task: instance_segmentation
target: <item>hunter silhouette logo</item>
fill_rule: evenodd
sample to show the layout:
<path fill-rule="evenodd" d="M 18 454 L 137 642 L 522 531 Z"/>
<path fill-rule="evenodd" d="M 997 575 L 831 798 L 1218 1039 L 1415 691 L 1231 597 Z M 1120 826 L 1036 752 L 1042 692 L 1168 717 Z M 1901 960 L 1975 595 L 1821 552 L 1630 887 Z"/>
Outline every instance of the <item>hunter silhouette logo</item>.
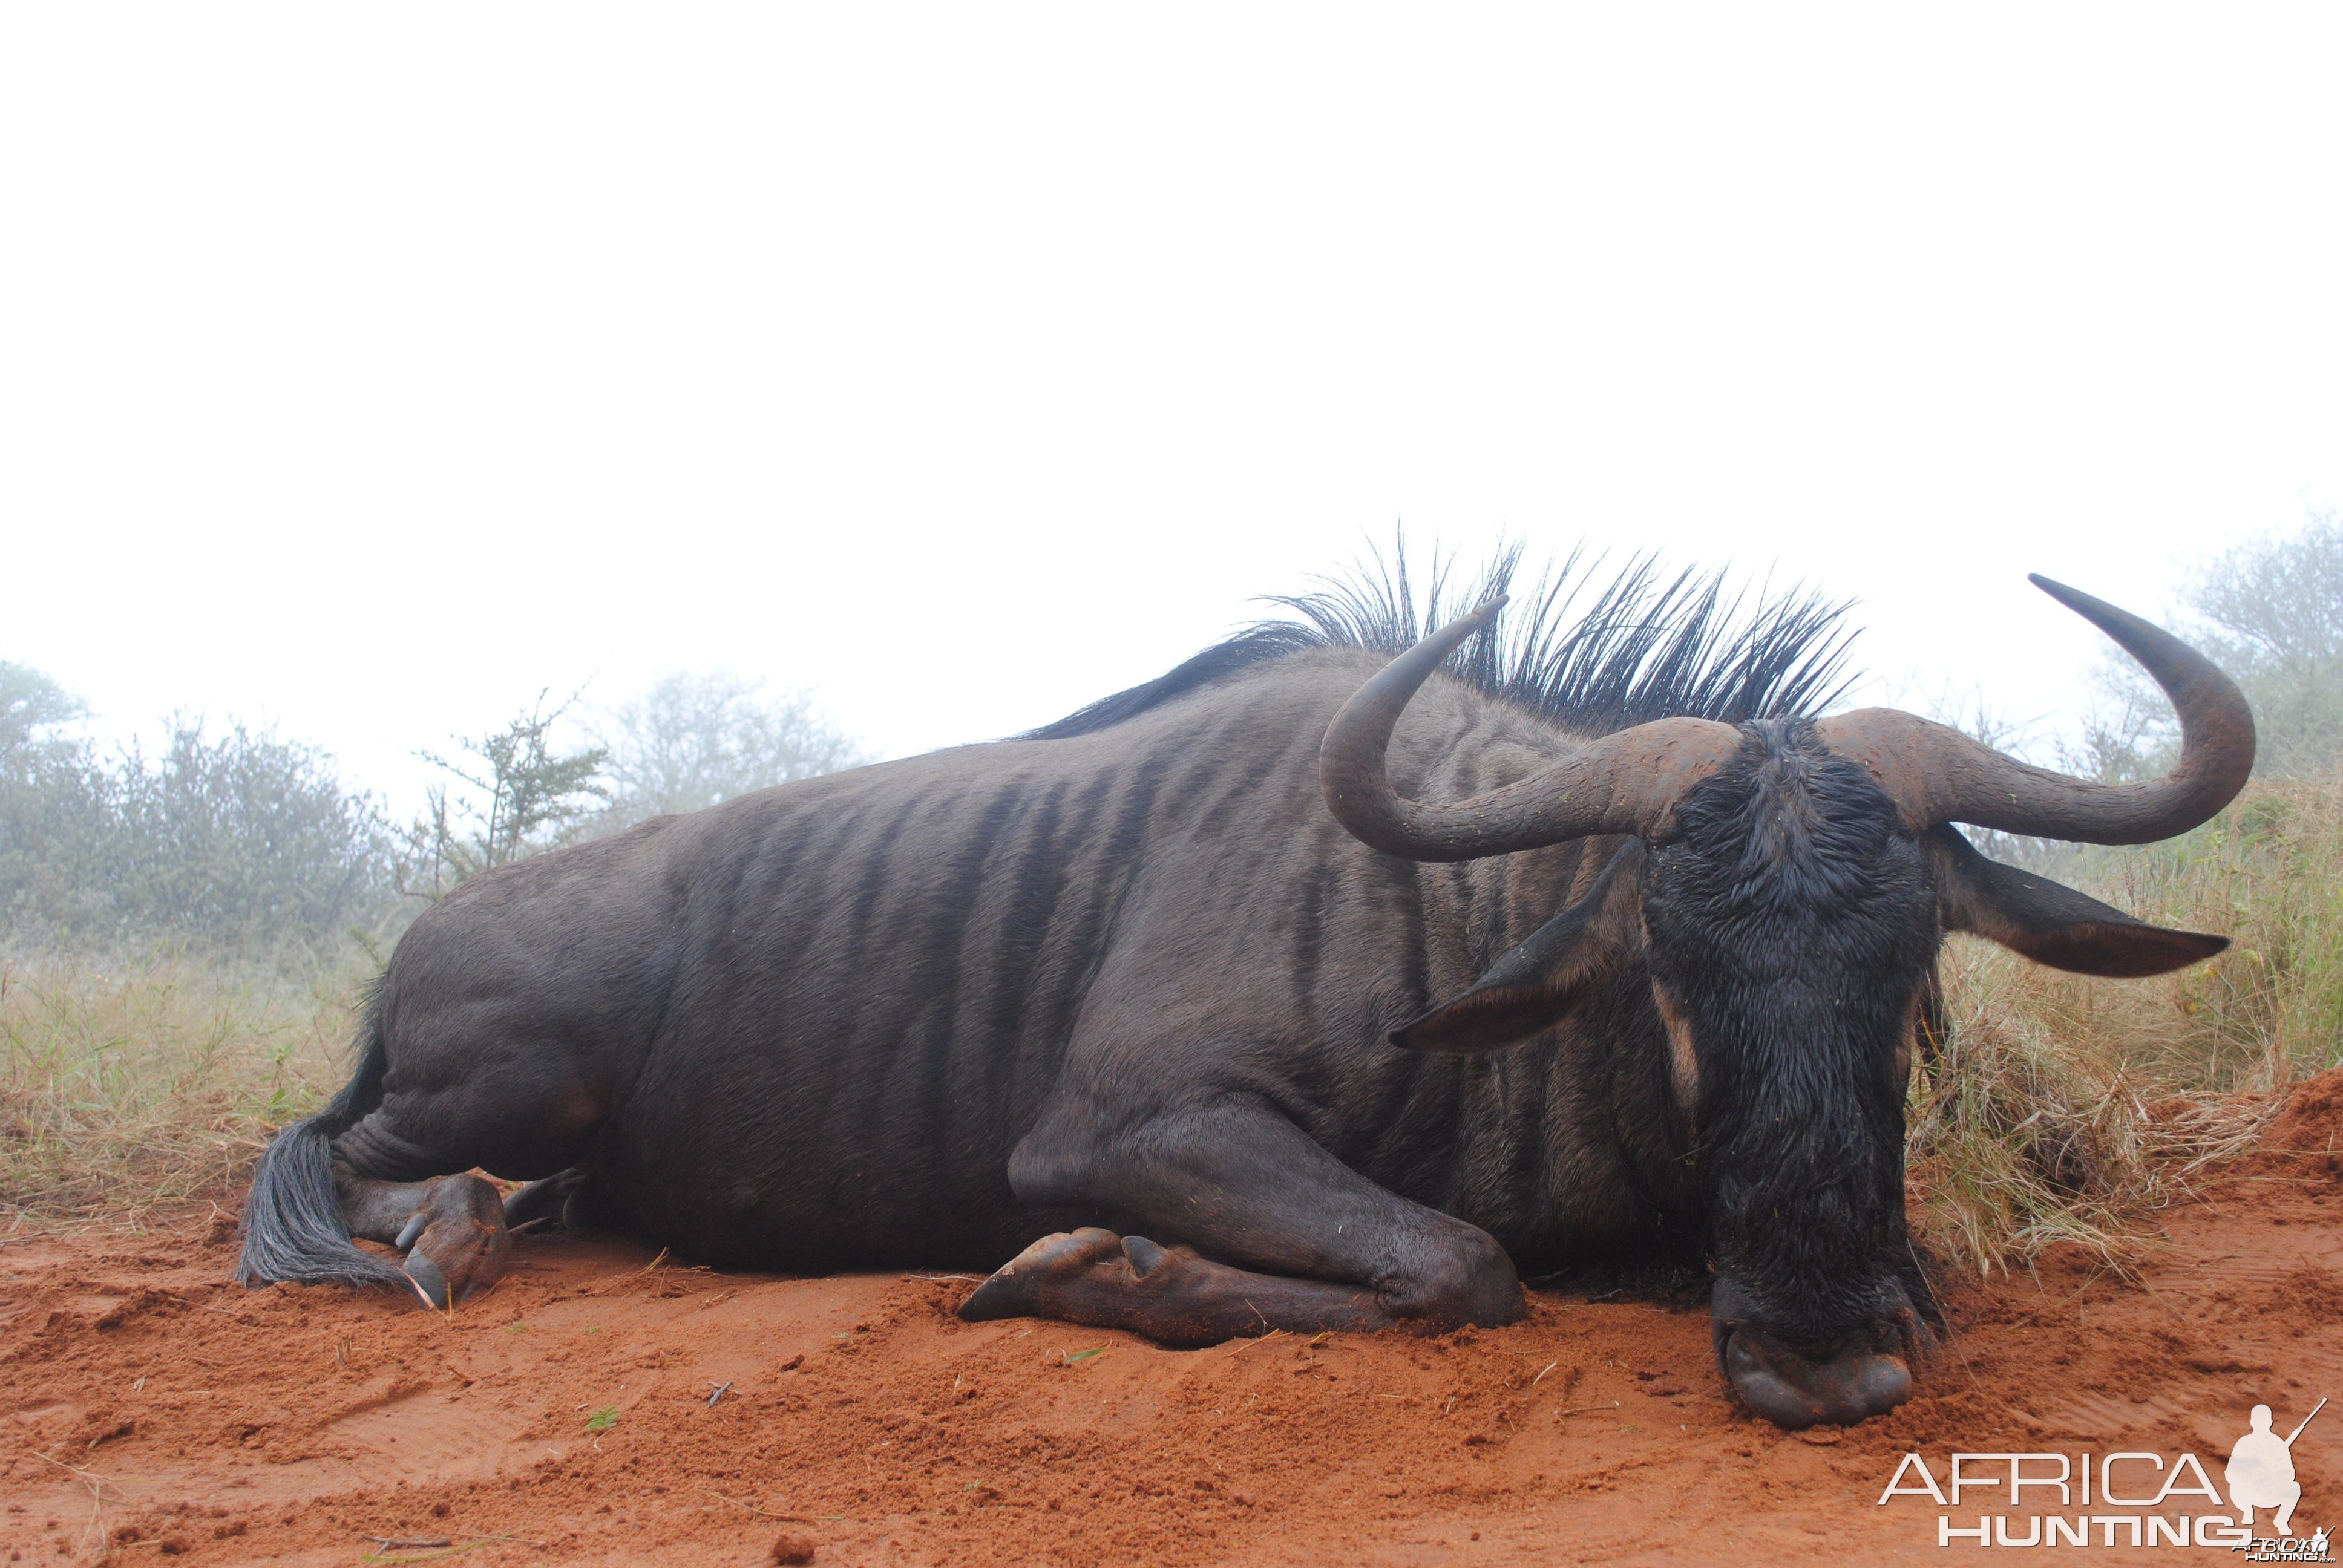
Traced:
<path fill-rule="evenodd" d="M 2231 1503 L 2238 1508 L 2238 1523 L 2250 1528 L 2257 1507 L 2276 1510 L 2270 1523 L 2277 1537 L 2291 1536 L 2290 1517 L 2302 1494 L 2294 1473 L 2292 1445 L 2328 1401 L 2323 1396 L 2309 1414 L 2282 1441 L 2272 1432 L 2272 1409 L 2258 1403 L 2250 1412 L 2250 1431 L 2237 1440 L 2225 1470 Z"/>
<path fill-rule="evenodd" d="M 1955 1452 L 1940 1474 L 1919 1452 L 1906 1452 L 1877 1501 L 1883 1507 L 1900 1495 L 1928 1497 L 1940 1510 L 1936 1522 L 1938 1546 L 2216 1547 L 2242 1553 L 2247 1562 L 2332 1563 L 2327 1529 L 2297 1536 L 2293 1517 L 2304 1493 L 2295 1467 L 2295 1444 L 2328 1402 L 2323 1398 L 2284 1436 L 2278 1434 L 2270 1406 L 2256 1403 L 2222 1470 L 2227 1497 L 2197 1454 L 2129 1451 L 2101 1452 Z M 1978 1490 L 1995 1498 L 2001 1512 L 1962 1516 L 1952 1511 L 1976 1504 Z M 2268 1535 L 2255 1530 L 2256 1513 L 2268 1510 Z"/>

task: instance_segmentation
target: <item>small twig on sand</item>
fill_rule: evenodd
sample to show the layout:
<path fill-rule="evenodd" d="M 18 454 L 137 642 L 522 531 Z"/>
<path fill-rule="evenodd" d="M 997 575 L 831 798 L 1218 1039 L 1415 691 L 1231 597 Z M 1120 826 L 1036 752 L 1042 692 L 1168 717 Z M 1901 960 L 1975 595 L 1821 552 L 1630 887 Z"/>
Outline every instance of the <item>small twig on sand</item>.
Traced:
<path fill-rule="evenodd" d="M 72 1473 L 88 1489 L 93 1509 L 85 1533 L 94 1537 L 102 1553 L 106 1543 L 104 1517 L 107 1504 L 103 1490 L 115 1483 L 82 1467 L 73 1465 L 32 1449 L 33 1457 L 41 1459 Z"/>
<path fill-rule="evenodd" d="M 709 1408 L 715 1408 L 724 1395 L 733 1388 L 734 1384 L 733 1381 L 728 1381 L 720 1384 L 714 1385 L 707 1402 Z"/>
<path fill-rule="evenodd" d="M 1552 1362 L 1534 1378 L 1531 1386 L 1534 1387 L 1546 1375 L 1555 1369 L 1559 1361 Z"/>
<path fill-rule="evenodd" d="M 74 1465 L 35 1450 L 27 1450 L 33 1456 L 67 1471 L 78 1479 L 89 1489 L 94 1502 L 102 1505 L 105 1501 L 102 1494 L 104 1489 L 110 1487 L 118 1493 L 122 1490 L 114 1481 L 98 1475 L 84 1467 Z M 146 1479 L 141 1477 L 133 1477 L 134 1481 Z"/>
<path fill-rule="evenodd" d="M 1250 1350 L 1284 1334 L 1285 1331 L 1279 1329 L 1272 1329 L 1265 1333 L 1251 1340 L 1235 1351 L 1228 1352 L 1232 1357 L 1242 1354 Z"/>
<path fill-rule="evenodd" d="M 604 1276 L 591 1282 L 578 1293 L 600 1297 L 608 1294 L 607 1286 L 622 1284 L 646 1276 L 661 1267 L 669 1256 L 669 1249 L 663 1247 L 650 1261 L 638 1269 Z"/>
<path fill-rule="evenodd" d="M 422 1538 L 400 1538 L 367 1535 L 365 1539 L 375 1541 L 381 1551 L 406 1550 L 432 1550 L 450 1547 L 454 1543 L 450 1538 L 442 1537 Z"/>
<path fill-rule="evenodd" d="M 709 1489 L 702 1488 L 709 1495 L 760 1516 L 789 1523 L 809 1523 L 817 1522 L 810 1517 L 772 1512 Z"/>
<path fill-rule="evenodd" d="M 1558 1419 L 1582 1413 L 1614 1411 L 1620 1408 L 1620 1402 L 1614 1400 L 1610 1405 L 1593 1405 L 1564 1410 L 1556 1413 Z"/>
<path fill-rule="evenodd" d="M 399 1563 L 429 1561 L 462 1555 L 488 1545 L 508 1541 L 543 1551 L 547 1549 L 545 1543 L 507 1533 L 499 1533 L 457 1545 L 444 1539 L 429 1542 L 390 1539 L 367 1534 L 362 1538 L 385 1543 L 378 1551 L 361 1554 L 361 1561 Z M 402 1553 L 397 1548 L 411 1549 Z"/>
<path fill-rule="evenodd" d="M 85 1484 L 94 1489 L 114 1484 L 110 1481 L 96 1475 L 85 1468 L 74 1465 L 35 1450 L 28 1450 L 32 1456 L 66 1470 L 83 1481 Z"/>

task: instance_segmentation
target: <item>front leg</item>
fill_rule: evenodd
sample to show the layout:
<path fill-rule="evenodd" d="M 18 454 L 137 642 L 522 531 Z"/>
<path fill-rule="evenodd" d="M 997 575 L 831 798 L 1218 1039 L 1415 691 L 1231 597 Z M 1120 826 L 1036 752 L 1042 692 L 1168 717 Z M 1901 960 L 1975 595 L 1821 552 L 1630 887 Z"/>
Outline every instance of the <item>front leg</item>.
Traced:
<path fill-rule="evenodd" d="M 1110 1230 L 1087 1227 L 1042 1238 L 995 1273 L 963 1302 L 960 1315 L 974 1322 L 1023 1315 L 1131 1331 L 1166 1345 L 1185 1349 L 1270 1332 L 1370 1331 L 1397 1326 L 1400 1321 L 1372 1290 L 1241 1270 L 1201 1257 L 1188 1248 L 1165 1249 L 1142 1235 L 1119 1236 Z"/>
<path fill-rule="evenodd" d="M 1021 1199 L 1040 1205 L 1112 1211 L 1182 1247 L 1091 1228 L 1042 1239 L 998 1272 L 962 1304 L 964 1318 L 1030 1315 L 1132 1331 L 1168 1345 L 1195 1345 L 1279 1329 L 1300 1332 L 1403 1327 L 1423 1332 L 1517 1321 L 1524 1306 L 1512 1260 L 1486 1231 L 1393 1194 L 1342 1164 L 1269 1103 L 1251 1095 L 1231 1095 L 1156 1116 L 1102 1136 L 1089 1107 L 1062 1106 L 1021 1144 L 1011 1159 L 1010 1181 Z"/>

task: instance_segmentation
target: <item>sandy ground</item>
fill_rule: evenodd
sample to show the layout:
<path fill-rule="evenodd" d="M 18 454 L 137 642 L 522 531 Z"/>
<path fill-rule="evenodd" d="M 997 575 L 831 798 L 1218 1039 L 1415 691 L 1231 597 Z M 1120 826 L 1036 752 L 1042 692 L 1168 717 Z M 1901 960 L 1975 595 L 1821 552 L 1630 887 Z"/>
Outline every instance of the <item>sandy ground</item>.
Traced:
<path fill-rule="evenodd" d="M 2343 1072 L 2299 1087 L 2256 1153 L 2162 1218 L 2167 1242 L 2134 1285 L 2074 1256 L 1949 1298 L 1956 1331 L 1906 1408 L 1859 1428 L 1786 1434 L 1733 1408 L 1714 1371 L 1704 1312 L 1544 1293 L 1522 1325 L 1442 1337 L 1278 1337 L 1187 1353 L 1047 1322 L 962 1324 L 950 1312 L 970 1282 L 888 1273 L 799 1280 L 679 1268 L 624 1240 L 524 1238 L 509 1276 L 450 1318 L 336 1288 L 233 1288 L 233 1223 L 206 1208 L 147 1234 L 28 1239 L 0 1249 L 0 1561 L 318 1564 L 463 1558 L 468 1564 L 820 1563 L 829 1564 L 1947 1562 L 1928 1497 L 1877 1498 L 1906 1450 L 1921 1451 L 1941 1481 L 1951 1451 L 2195 1452 L 2215 1479 L 2254 1402 L 2275 1405 L 2281 1432 L 2343 1382 Z M 2330 1408 L 2296 1447 L 2303 1528 L 2343 1523 L 2343 1407 Z M 2005 1508 L 1990 1492 L 1953 1512 L 1960 1524 Z M 2093 1561 L 2177 1556 L 2095 1544 Z M 2194 1546 L 2178 1558 L 2239 1560 Z"/>

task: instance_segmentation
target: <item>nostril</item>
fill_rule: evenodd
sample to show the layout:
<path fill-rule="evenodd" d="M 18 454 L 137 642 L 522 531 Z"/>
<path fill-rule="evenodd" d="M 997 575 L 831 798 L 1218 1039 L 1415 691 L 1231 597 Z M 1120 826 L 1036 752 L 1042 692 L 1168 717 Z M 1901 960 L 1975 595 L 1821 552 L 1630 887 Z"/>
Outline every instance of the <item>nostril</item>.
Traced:
<path fill-rule="evenodd" d="M 1884 1354 L 1866 1357 L 1858 1393 L 1867 1406 L 1867 1413 L 1879 1413 L 1901 1404 L 1910 1398 L 1913 1391 L 1910 1368 L 1902 1357 Z"/>

